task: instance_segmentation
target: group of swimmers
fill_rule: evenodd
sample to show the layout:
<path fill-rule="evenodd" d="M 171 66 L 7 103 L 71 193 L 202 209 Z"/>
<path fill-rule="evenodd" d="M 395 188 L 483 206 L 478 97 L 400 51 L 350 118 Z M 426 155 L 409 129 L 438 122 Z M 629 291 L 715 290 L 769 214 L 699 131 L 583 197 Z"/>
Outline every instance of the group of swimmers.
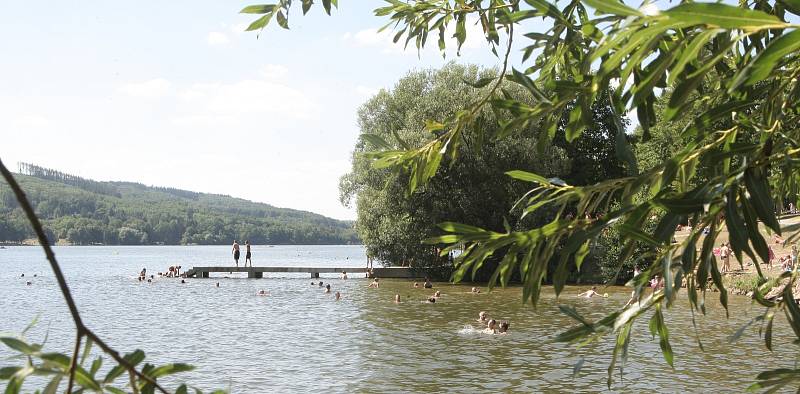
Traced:
<path fill-rule="evenodd" d="M 162 273 L 163 272 L 158 272 L 158 276 L 161 277 L 166 277 L 170 278 L 175 277 L 185 277 L 185 274 L 181 274 L 180 272 L 181 266 L 177 265 L 175 266 L 170 266 L 167 271 L 168 272 Z"/>
<path fill-rule="evenodd" d="M 312 282 L 311 281 L 311 286 L 317 286 L 321 288 L 324 288 L 323 293 L 328 294 L 332 293 L 331 292 L 331 287 L 330 283 L 326 284 L 325 285 L 323 281 L 318 282 L 320 283 Z M 338 290 L 334 293 L 335 301 L 339 301 L 341 298 L 341 294 Z M 346 275 L 347 274 L 343 273 L 344 275 L 343 279 L 346 279 Z"/>
<path fill-rule="evenodd" d="M 480 323 L 486 324 L 486 328 L 481 332 L 488 334 L 499 334 L 503 335 L 508 333 L 509 326 L 509 322 L 504 320 L 498 324 L 495 319 L 490 319 L 486 311 L 481 311 L 477 321 Z"/>

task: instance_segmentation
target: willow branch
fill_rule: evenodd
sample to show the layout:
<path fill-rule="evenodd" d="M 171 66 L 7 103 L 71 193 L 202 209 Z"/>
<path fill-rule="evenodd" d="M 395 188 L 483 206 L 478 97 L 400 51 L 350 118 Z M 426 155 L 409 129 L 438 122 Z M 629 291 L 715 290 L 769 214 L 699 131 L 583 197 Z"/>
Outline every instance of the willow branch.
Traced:
<path fill-rule="evenodd" d="M 76 339 L 74 351 L 72 359 L 70 363 L 69 373 L 69 377 L 67 389 L 66 393 L 72 393 L 72 388 L 73 388 L 75 372 L 77 364 L 77 360 L 79 356 L 80 347 L 82 338 L 80 331 L 76 334 Z"/>
<path fill-rule="evenodd" d="M 47 259 L 59 285 L 62 294 L 67 304 L 76 327 L 77 337 L 74 357 L 71 362 L 68 387 L 67 392 L 71 392 L 75 373 L 77 358 L 81 340 L 84 335 L 98 345 L 103 351 L 111 356 L 116 362 L 141 379 L 151 384 L 164 394 L 169 393 L 153 379 L 145 375 L 120 356 L 118 352 L 109 346 L 84 325 L 68 286 L 41 224 L 25 194 L 12 174 L 0 159 L 0 172 L 13 191 L 22 209 L 25 213 L 37 236 L 40 246 L 44 249 Z"/>

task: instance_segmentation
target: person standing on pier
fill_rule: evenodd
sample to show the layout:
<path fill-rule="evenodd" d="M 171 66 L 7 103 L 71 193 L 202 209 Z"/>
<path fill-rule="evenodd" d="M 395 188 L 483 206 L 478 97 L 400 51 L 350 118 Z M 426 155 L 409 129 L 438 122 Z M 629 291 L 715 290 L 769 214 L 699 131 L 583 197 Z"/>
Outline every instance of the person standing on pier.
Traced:
<path fill-rule="evenodd" d="M 246 255 L 245 266 L 246 268 L 248 261 L 252 269 L 251 252 L 251 245 L 249 242 L 249 240 L 246 240 L 246 245 L 245 243 L 246 249 Z"/>
<path fill-rule="evenodd" d="M 233 256 L 237 269 L 238 267 L 238 262 L 240 255 L 240 248 L 238 243 L 234 239 L 232 248 Z"/>

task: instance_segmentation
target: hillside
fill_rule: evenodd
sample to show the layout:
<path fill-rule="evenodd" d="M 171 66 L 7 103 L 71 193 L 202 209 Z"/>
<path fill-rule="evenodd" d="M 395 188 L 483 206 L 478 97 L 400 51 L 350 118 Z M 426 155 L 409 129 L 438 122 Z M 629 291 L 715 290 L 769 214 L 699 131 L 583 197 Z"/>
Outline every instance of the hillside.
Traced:
<path fill-rule="evenodd" d="M 247 239 L 254 244 L 339 244 L 358 243 L 352 223 L 329 218 L 310 212 L 281 208 L 222 195 L 208 194 L 169 188 L 151 187 L 131 182 L 98 182 L 27 164 L 20 164 L 20 173 L 15 176 L 30 200 L 52 239 L 62 239 L 74 244 L 117 244 L 130 245 L 153 244 L 230 244 L 234 238 L 243 241 Z M 16 242 L 35 237 L 8 184 L 0 181 L 0 242 Z"/>

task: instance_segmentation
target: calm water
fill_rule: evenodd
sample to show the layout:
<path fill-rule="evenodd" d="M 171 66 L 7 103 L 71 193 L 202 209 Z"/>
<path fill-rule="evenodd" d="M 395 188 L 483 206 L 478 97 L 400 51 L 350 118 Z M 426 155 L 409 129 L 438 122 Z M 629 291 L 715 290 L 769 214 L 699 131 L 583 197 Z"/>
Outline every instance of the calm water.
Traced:
<path fill-rule="evenodd" d="M 409 280 L 382 280 L 380 289 L 367 289 L 367 281 L 353 274 L 347 281 L 323 275 L 344 297 L 338 302 L 311 283 L 307 274 L 277 274 L 265 279 L 218 278 L 189 280 L 181 285 L 179 279 L 158 279 L 152 284 L 136 282 L 135 275 L 144 266 L 153 274 L 177 263 L 185 267 L 230 263 L 229 246 L 197 246 L 189 247 L 56 247 L 56 252 L 86 322 L 120 352 L 143 348 L 151 362 L 190 362 L 198 367 L 180 378 L 204 389 L 223 388 L 239 394 L 284 390 L 290 391 L 375 392 L 606 391 L 606 370 L 610 357 L 611 341 L 581 348 L 552 342 L 552 337 L 574 323 L 557 311 L 557 301 L 549 292 L 537 310 L 521 304 L 521 290 L 514 288 L 473 295 L 465 285 L 435 284 L 444 296 L 434 305 L 422 303 L 432 290 L 413 289 Z M 616 376 L 611 392 L 634 392 L 653 390 L 661 392 L 742 392 L 760 369 L 794 365 L 794 355 L 767 352 L 754 324 L 734 346 L 727 343 L 730 335 L 762 310 L 743 297 L 732 297 L 731 318 L 727 321 L 713 294 L 708 295 L 709 317 L 697 318 L 706 352 L 701 352 L 690 334 L 691 324 L 685 299 L 666 314 L 676 355 L 674 371 L 662 360 L 657 341 L 650 337 L 645 320 L 639 323 L 623 377 Z M 0 251 L 0 332 L 19 332 L 38 314 L 41 321 L 27 336 L 39 342 L 49 332 L 46 349 L 68 352 L 74 338 L 73 326 L 42 252 L 36 247 L 14 247 Z M 255 246 L 254 265 L 278 265 L 363 266 L 363 248 L 356 246 Z M 587 317 L 598 318 L 624 304 L 630 291 L 624 288 L 607 289 L 610 298 L 584 300 L 571 296 L 584 289 L 570 288 L 560 302 L 571 303 Z M 511 321 L 511 334 L 502 336 L 481 335 L 476 317 L 484 309 L 492 317 Z M 776 350 L 791 341 L 791 331 L 781 316 L 775 318 Z M 572 378 L 572 367 L 582 357 L 586 358 L 579 376 Z M 8 350 L 0 348 L 0 364 L 8 366 Z M 254 296 L 262 288 L 272 293 L 267 297 Z M 394 293 L 402 295 L 402 304 L 393 303 Z M 36 385 L 28 384 L 23 391 L 32 392 Z"/>

